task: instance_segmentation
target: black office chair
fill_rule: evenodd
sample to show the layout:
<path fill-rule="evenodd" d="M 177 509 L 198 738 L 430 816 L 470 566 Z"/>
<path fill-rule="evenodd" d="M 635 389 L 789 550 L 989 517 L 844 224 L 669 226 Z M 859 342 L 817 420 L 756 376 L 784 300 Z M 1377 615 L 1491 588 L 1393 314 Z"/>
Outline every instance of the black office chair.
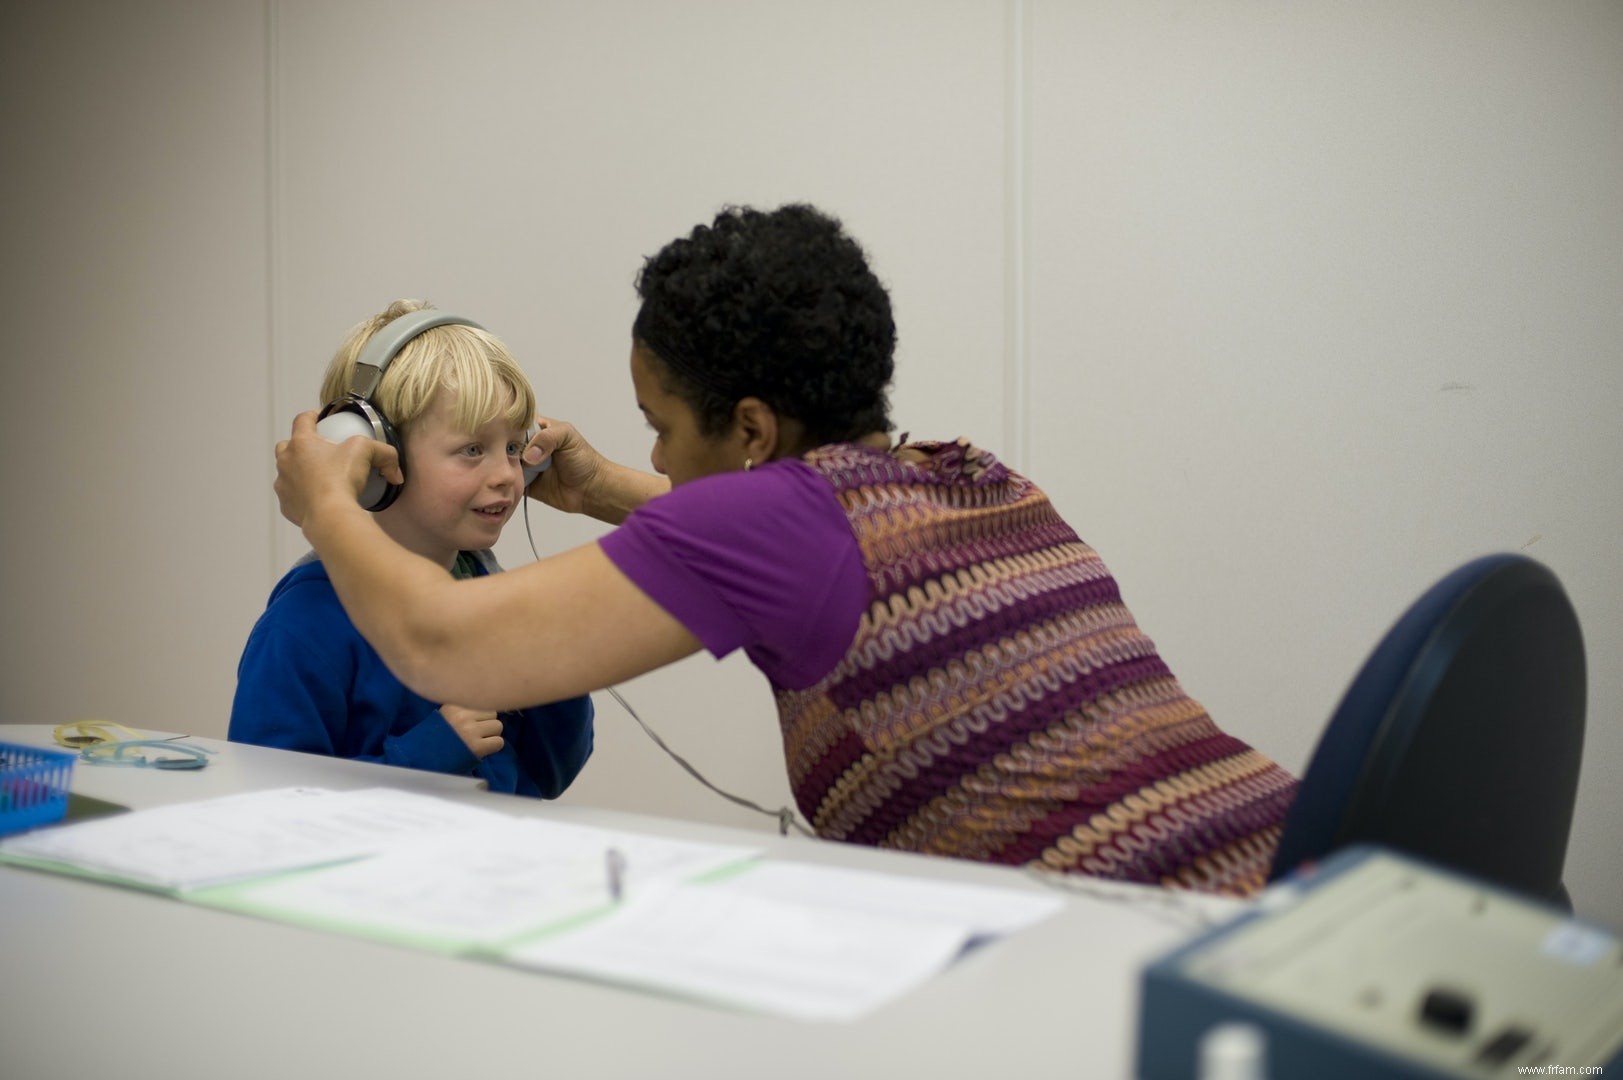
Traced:
<path fill-rule="evenodd" d="M 1350 686 L 1317 746 L 1283 829 L 1271 875 L 1274 879 L 1352 842 L 1373 843 L 1404 851 L 1529 896 L 1570 907 L 1562 877 L 1581 761 L 1586 701 L 1586 667 L 1580 627 L 1567 596 L 1552 571 L 1526 556 L 1503 554 L 1474 559 L 1433 585 L 1390 629 Z"/>

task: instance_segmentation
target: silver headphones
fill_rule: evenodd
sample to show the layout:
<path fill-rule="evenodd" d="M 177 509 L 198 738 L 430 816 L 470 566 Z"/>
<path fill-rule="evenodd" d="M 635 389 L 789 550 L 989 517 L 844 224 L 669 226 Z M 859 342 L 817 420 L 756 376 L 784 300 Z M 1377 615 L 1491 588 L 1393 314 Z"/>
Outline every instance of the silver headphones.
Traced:
<path fill-rule="evenodd" d="M 414 338 L 428 329 L 444 325 L 464 325 L 482 330 L 482 325 L 464 317 L 432 309 L 424 309 L 401 315 L 376 331 L 366 343 L 356 361 L 349 388 L 342 398 L 324 404 L 316 430 L 329 440 L 340 442 L 357 435 L 379 441 L 395 449 L 403 476 L 406 462 L 403 445 L 390 420 L 374 402 L 373 397 L 390 362 Z M 404 485 L 389 483 L 378 470 L 373 469 L 360 496 L 361 506 L 374 512 L 388 508 L 398 497 Z M 524 487 L 551 464 L 549 457 L 538 466 L 525 466 Z"/>

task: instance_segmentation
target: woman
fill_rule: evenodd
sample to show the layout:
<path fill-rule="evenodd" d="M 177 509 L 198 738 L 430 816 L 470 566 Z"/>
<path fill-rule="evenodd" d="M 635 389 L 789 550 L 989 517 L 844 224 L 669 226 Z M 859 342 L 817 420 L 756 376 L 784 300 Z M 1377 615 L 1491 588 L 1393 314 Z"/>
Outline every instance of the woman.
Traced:
<path fill-rule="evenodd" d="M 282 512 L 305 531 L 354 621 L 404 681 L 426 697 L 499 707 L 572 696 L 627 679 L 705 649 L 718 656 L 742 647 L 775 688 L 790 782 L 801 810 L 823 838 L 1241 895 L 1262 887 L 1296 782 L 1273 762 L 1220 730 L 1179 685 L 1125 608 L 1111 574 L 1030 482 L 967 442 L 891 444 L 886 390 L 892 375 L 894 328 L 887 294 L 838 222 L 808 206 L 728 210 L 651 257 L 640 272 L 630 365 L 638 405 L 655 433 L 651 475 L 607 461 L 568 424 L 546 421 L 525 456 L 553 462 L 528 493 L 557 508 L 621 525 L 599 541 L 499 576 L 457 583 L 388 540 L 355 501 L 370 466 L 393 472 L 393 451 L 367 442 L 324 443 L 307 414 L 277 451 Z"/>

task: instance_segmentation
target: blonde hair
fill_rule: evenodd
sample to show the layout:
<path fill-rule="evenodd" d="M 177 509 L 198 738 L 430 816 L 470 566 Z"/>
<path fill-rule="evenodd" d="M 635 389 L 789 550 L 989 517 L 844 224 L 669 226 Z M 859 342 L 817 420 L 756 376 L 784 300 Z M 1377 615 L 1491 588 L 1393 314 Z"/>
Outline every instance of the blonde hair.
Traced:
<path fill-rule="evenodd" d="M 392 358 L 370 400 L 385 415 L 403 441 L 413 425 L 427 410 L 441 388 L 454 395 L 453 423 L 458 430 L 472 433 L 498 417 L 524 431 L 533 424 L 536 410 L 534 390 L 518 364 L 502 342 L 487 331 L 462 324 L 447 324 L 428 329 L 409 340 Z M 342 399 L 351 388 L 355 364 L 368 340 L 385 325 L 404 314 L 432 307 L 425 301 L 402 299 L 391 303 L 387 309 L 352 328 L 328 365 L 320 389 L 323 404 Z"/>

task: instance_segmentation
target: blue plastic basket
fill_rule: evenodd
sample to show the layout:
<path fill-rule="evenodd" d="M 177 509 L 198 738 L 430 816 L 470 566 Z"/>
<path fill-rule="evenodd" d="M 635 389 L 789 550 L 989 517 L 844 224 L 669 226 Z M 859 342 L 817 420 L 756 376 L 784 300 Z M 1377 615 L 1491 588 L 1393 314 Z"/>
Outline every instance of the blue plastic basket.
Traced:
<path fill-rule="evenodd" d="M 0 742 L 0 837 L 60 820 L 66 813 L 71 777 L 76 754 Z"/>

